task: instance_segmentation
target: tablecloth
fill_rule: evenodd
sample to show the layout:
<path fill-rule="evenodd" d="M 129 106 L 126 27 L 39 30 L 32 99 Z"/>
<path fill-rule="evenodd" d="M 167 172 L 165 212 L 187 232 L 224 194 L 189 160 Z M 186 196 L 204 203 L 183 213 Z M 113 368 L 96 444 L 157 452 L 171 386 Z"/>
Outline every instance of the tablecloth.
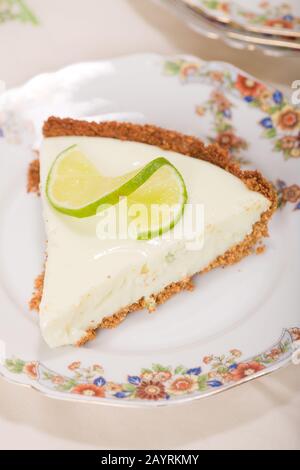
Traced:
<path fill-rule="evenodd" d="M 131 409 L 66 402 L 50 399 L 35 391 L 0 380 L 0 449 L 7 449 L 279 449 L 300 449 L 300 370 L 295 366 L 290 366 L 271 375 L 210 398 L 179 406 L 153 409 Z M 192 31 L 177 18 L 149 0 L 27 0 L 16 5 L 0 17 L 0 80 L 4 81 L 7 87 L 17 86 L 38 73 L 52 71 L 71 63 L 86 60 L 95 60 L 139 52 L 154 52 L 166 54 L 190 53 L 207 60 L 223 60 L 234 64 L 263 80 L 274 83 L 289 92 L 292 81 L 300 78 L 299 58 L 284 58 L 278 59 L 264 56 L 260 53 L 239 51 L 213 40 L 203 38 Z"/>

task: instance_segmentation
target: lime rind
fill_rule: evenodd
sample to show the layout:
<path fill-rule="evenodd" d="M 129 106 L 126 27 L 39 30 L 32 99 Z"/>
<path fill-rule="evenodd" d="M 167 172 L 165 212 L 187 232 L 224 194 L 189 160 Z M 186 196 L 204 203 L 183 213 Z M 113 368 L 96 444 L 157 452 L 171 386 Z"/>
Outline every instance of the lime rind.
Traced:
<path fill-rule="evenodd" d="M 165 159 L 168 165 L 172 167 L 177 177 L 180 182 L 181 194 L 180 193 L 181 198 L 177 203 L 179 209 L 175 216 L 168 225 L 163 225 L 159 227 L 154 229 L 152 228 L 148 230 L 139 232 L 137 236 L 137 240 L 147 240 L 156 237 L 160 236 L 164 233 L 173 229 L 174 227 L 179 221 L 183 215 L 186 203 L 188 199 L 188 195 L 185 183 L 183 178 L 179 171 L 167 160 Z M 160 157 L 163 158 L 165 157 Z"/>
<path fill-rule="evenodd" d="M 177 223 L 183 215 L 185 205 L 188 197 L 184 179 L 178 170 L 165 157 L 158 157 L 147 164 L 135 174 L 132 177 L 132 172 L 128 174 L 128 180 L 112 191 L 107 193 L 88 204 L 83 206 L 74 208 L 66 207 L 58 203 L 52 195 L 51 190 L 51 186 L 56 174 L 56 168 L 61 158 L 78 146 L 75 144 L 70 146 L 59 154 L 56 158 L 51 167 L 47 177 L 45 190 L 47 198 L 52 207 L 61 213 L 70 216 L 78 218 L 85 218 L 93 216 L 110 206 L 118 204 L 121 197 L 127 197 L 131 195 L 140 188 L 160 169 L 166 165 L 173 170 L 176 177 L 176 183 L 180 190 L 179 198 L 177 202 L 179 209 L 169 224 L 151 228 L 148 230 L 139 232 L 137 236 L 138 240 L 146 240 L 161 235 L 168 230 L 171 230 Z"/>

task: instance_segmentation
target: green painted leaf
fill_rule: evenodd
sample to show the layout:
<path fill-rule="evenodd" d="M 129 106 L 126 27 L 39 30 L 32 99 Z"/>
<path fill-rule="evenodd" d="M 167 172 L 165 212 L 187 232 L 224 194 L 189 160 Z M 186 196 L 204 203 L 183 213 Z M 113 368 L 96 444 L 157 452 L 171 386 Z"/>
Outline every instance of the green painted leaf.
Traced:
<path fill-rule="evenodd" d="M 277 152 L 282 150 L 281 143 L 280 141 L 277 141 L 274 146 L 273 149 L 274 151 L 278 151 Z"/>
<path fill-rule="evenodd" d="M 274 128 L 270 128 L 272 129 L 268 129 L 264 132 L 264 136 L 267 138 L 274 138 L 277 134 L 276 129 Z"/>
<path fill-rule="evenodd" d="M 268 19 L 266 15 L 258 15 L 251 19 L 251 21 L 253 24 L 265 24 L 265 23 L 267 20 Z"/>
<path fill-rule="evenodd" d="M 198 381 L 197 379 L 198 384 L 198 388 L 200 391 L 204 391 L 208 388 L 207 385 L 208 376 L 207 374 L 203 374 L 199 376 L 198 377 Z"/>
<path fill-rule="evenodd" d="M 22 373 L 25 365 L 26 363 L 23 361 L 19 359 L 8 359 L 5 361 L 5 365 L 10 372 L 15 373 Z"/>
<path fill-rule="evenodd" d="M 270 364 L 275 361 L 273 360 L 275 359 L 270 358 L 268 359 L 264 359 L 262 362 L 265 364 Z"/>
<path fill-rule="evenodd" d="M 72 379 L 68 379 L 70 380 L 67 380 L 62 384 L 57 387 L 60 390 L 64 391 L 68 391 L 70 390 L 74 387 L 78 385 L 78 382 Z"/>
<path fill-rule="evenodd" d="M 152 369 L 146 368 L 142 368 L 141 370 L 141 374 L 151 374 L 153 372 Z"/>
<path fill-rule="evenodd" d="M 281 208 L 283 205 L 283 201 L 281 196 L 279 194 L 278 201 L 278 208 Z"/>
<path fill-rule="evenodd" d="M 258 356 L 254 358 L 253 359 L 254 362 L 259 362 L 257 363 L 262 362 L 263 358 L 260 356 Z"/>
<path fill-rule="evenodd" d="M 281 351 L 284 353 L 288 351 L 289 351 L 290 347 L 290 345 L 288 344 L 283 344 L 285 345 L 281 345 Z"/>
<path fill-rule="evenodd" d="M 42 374 L 44 379 L 47 380 L 51 380 L 54 376 L 54 375 L 47 372 L 43 372 L 43 374 Z"/>
<path fill-rule="evenodd" d="M 31 10 L 27 5 L 25 1 L 26 0 L 14 0 L 17 5 L 19 6 L 20 10 L 20 11 L 19 15 L 21 20 L 25 22 L 30 22 L 35 25 L 39 24 L 38 23 L 38 21 L 36 17 Z"/>
<path fill-rule="evenodd" d="M 217 130 L 218 132 L 222 132 L 230 130 L 232 130 L 232 125 L 226 122 L 227 121 L 221 121 L 223 122 L 219 122 L 217 126 Z"/>
<path fill-rule="evenodd" d="M 166 367 L 160 364 L 154 364 L 152 365 L 153 371 L 158 372 L 168 372 L 170 371 L 170 367 Z"/>
<path fill-rule="evenodd" d="M 130 392 L 134 392 L 136 390 L 136 386 L 132 384 L 128 384 L 130 383 L 126 384 L 123 384 L 122 387 L 123 391 Z"/>
<path fill-rule="evenodd" d="M 217 0 L 205 0 L 204 3 L 205 6 L 210 9 L 217 9 L 219 4 L 219 1 Z"/>
<path fill-rule="evenodd" d="M 27 5 L 25 0 L 0 0 L 1 11 L 0 12 L 0 23 L 11 20 L 17 20 L 23 22 L 29 22 L 37 26 L 38 22 L 36 17 Z"/>
<path fill-rule="evenodd" d="M 181 67 L 181 63 L 177 62 L 175 62 L 167 61 L 165 64 L 165 72 L 171 75 L 177 75 L 179 72 Z"/>
<path fill-rule="evenodd" d="M 271 115 L 279 111 L 280 110 L 280 106 L 272 106 L 267 109 L 267 114 L 270 114 Z"/>
<path fill-rule="evenodd" d="M 184 366 L 180 365 L 176 367 L 174 371 L 174 374 L 177 375 L 185 374 L 187 370 Z"/>

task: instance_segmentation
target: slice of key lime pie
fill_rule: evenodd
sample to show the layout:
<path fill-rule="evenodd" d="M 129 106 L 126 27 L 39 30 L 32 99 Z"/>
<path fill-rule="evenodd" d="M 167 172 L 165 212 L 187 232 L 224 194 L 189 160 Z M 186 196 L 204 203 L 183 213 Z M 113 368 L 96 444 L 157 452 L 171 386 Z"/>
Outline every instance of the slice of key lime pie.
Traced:
<path fill-rule="evenodd" d="M 151 310 L 181 290 L 192 289 L 192 276 L 219 266 L 232 264 L 251 253 L 260 239 L 268 234 L 267 224 L 276 206 L 276 195 L 271 185 L 256 171 L 243 171 L 216 145 L 206 146 L 196 138 L 148 125 L 144 126 L 116 122 L 94 123 L 52 117 L 44 124 L 44 137 L 40 154 L 40 189 L 47 240 L 47 252 L 44 276 L 39 278 L 32 304 L 39 309 L 42 335 L 51 348 L 68 344 L 80 345 L 93 338 L 97 328 L 110 328 L 116 326 L 131 312 L 145 307 Z M 164 207 L 173 210 L 152 212 L 153 207 L 158 208 Z"/>

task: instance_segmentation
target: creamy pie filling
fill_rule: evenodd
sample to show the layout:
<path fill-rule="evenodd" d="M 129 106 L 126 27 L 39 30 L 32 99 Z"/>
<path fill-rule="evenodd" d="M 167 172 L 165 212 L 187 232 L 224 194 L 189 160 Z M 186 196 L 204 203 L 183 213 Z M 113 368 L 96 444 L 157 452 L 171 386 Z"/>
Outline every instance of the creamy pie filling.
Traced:
<path fill-rule="evenodd" d="M 40 306 L 40 324 L 43 337 L 51 347 L 78 343 L 88 330 L 96 328 L 104 317 L 108 317 L 143 297 L 151 299 L 151 295 L 158 293 L 171 283 L 179 281 L 203 270 L 220 255 L 241 241 L 252 232 L 253 225 L 270 206 L 270 201 L 258 192 L 251 191 L 239 178 L 210 163 L 146 144 L 99 137 L 53 137 L 44 139 L 40 153 L 41 191 L 47 242 L 47 256 L 42 300 Z M 204 241 L 201 249 L 190 249 L 186 238 L 171 236 L 144 241 L 126 240 L 101 240 L 96 236 L 97 218 L 76 219 L 59 213 L 51 207 L 45 195 L 45 184 L 50 167 L 57 155 L 72 144 L 76 144 L 97 167 L 101 173 L 107 176 L 118 176 L 144 165 L 158 156 L 164 156 L 178 169 L 184 178 L 188 193 L 188 203 L 194 207 L 202 207 L 204 215 L 204 225 L 195 237 Z M 182 222 L 188 225 L 191 212 L 185 211 Z M 173 231 L 180 230 L 177 225 Z"/>

